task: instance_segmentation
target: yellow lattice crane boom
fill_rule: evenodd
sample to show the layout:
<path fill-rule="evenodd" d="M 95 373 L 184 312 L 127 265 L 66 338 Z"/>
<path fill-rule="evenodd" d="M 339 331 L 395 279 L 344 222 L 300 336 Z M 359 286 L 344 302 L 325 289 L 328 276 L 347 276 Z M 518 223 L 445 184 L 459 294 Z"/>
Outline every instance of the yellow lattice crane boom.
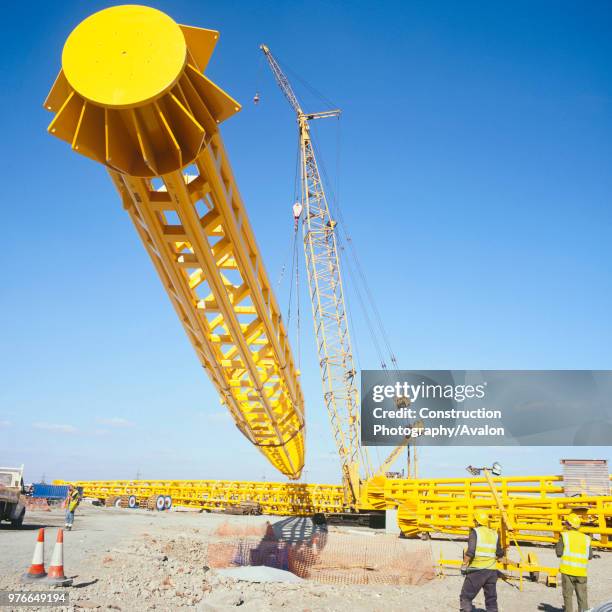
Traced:
<path fill-rule="evenodd" d="M 203 74 L 220 34 L 216 31 L 179 25 L 162 12 L 148 7 L 131 5 L 107 8 L 82 21 L 68 37 L 62 55 L 62 68 L 46 100 L 44 107 L 55 114 L 48 132 L 71 144 L 72 149 L 105 165 L 198 356 L 240 431 L 285 475 L 298 479 L 304 464 L 304 416 L 303 397 L 287 334 L 217 127 L 241 108 L 234 100 Z"/>
<path fill-rule="evenodd" d="M 286 76 L 267 46 L 262 43 L 261 48 L 280 88 L 295 112 L 298 126 L 300 147 L 301 203 L 304 213 L 303 228 L 303 242 L 324 398 L 341 464 L 346 503 L 353 505 L 360 496 L 360 463 L 364 468 L 366 475 L 370 474 L 369 461 L 359 444 L 360 427 L 359 404 L 356 373 L 349 331 L 336 234 L 336 221 L 332 218 L 317 163 L 310 133 L 309 121 L 338 116 L 341 110 L 334 110 L 305 114 Z"/>

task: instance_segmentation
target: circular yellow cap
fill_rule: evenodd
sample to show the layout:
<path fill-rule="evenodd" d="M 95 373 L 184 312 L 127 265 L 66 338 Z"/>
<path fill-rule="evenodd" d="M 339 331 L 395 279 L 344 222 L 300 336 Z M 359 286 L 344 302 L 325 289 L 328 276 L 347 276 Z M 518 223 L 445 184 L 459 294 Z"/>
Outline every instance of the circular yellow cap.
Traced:
<path fill-rule="evenodd" d="M 186 42 L 180 26 L 164 13 L 153 8 L 136 5 L 124 5 L 109 8 L 96 13 L 85 19 L 72 31 L 65 44 L 62 56 L 62 65 L 67 80 L 77 93 L 92 103 L 111 108 L 127 108 L 141 105 L 157 98 L 168 91 L 178 80 L 186 63 L 187 51 Z"/>

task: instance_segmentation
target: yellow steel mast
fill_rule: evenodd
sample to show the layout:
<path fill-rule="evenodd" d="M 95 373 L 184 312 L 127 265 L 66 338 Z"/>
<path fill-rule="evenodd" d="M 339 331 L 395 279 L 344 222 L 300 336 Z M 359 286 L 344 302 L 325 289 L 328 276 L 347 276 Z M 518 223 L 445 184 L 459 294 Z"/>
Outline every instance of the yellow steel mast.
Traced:
<path fill-rule="evenodd" d="M 303 397 L 288 338 L 217 126 L 240 109 L 240 105 L 203 74 L 220 35 L 215 31 L 178 24 L 162 12 L 145 6 L 129 5 L 107 8 L 83 20 L 68 37 L 62 55 L 62 68 L 45 102 L 45 108 L 55 114 L 48 132 L 70 144 L 73 150 L 105 165 L 200 361 L 240 431 L 280 471 L 292 479 L 299 478 L 304 464 L 304 418 Z"/>
<path fill-rule="evenodd" d="M 267 46 L 263 43 L 260 48 L 265 55 L 280 88 L 296 114 L 300 139 L 301 201 L 305 215 L 303 223 L 303 242 L 324 397 L 341 463 L 346 504 L 354 506 L 360 495 L 360 460 L 368 476 L 371 472 L 367 455 L 359 444 L 360 425 L 358 389 L 343 289 L 335 228 L 336 223 L 331 216 L 316 159 L 308 123 L 312 120 L 339 116 L 339 109 L 315 113 L 304 112 L 287 78 Z"/>

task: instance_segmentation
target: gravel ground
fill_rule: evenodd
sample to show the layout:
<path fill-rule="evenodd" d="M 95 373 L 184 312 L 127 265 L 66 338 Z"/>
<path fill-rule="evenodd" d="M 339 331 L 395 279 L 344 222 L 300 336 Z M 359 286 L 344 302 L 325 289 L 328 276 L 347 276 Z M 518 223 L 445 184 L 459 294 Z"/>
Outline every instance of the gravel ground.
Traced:
<path fill-rule="evenodd" d="M 405 610 L 429 612 L 458 609 L 458 595 L 463 581 L 456 570 L 449 570 L 444 578 L 437 578 L 421 586 L 401 587 L 323 585 L 307 581 L 300 583 L 251 583 L 222 576 L 207 566 L 207 543 L 219 538 L 212 533 L 220 524 L 229 520 L 232 524 L 251 526 L 282 520 L 278 517 L 245 517 L 179 512 L 154 513 L 141 510 L 98 508 L 83 504 L 78 510 L 73 531 L 65 533 L 64 560 L 66 574 L 75 581 L 68 589 L 71 599 L 69 610 L 194 610 L 203 611 L 230 610 L 238 607 L 242 610 L 276 610 L 385 611 Z M 22 529 L 16 530 L 4 525 L 0 529 L 0 589 L 41 590 L 41 586 L 21 585 L 19 579 L 31 562 L 37 527 L 47 526 L 45 562 L 49 562 L 57 528 L 63 525 L 63 512 L 55 510 L 51 512 L 30 512 Z M 562 612 L 561 590 L 526 582 L 521 593 L 515 585 L 500 582 L 498 588 L 500 610 L 508 612 L 538 610 Z M 612 553 L 602 553 L 590 563 L 589 592 L 591 606 L 612 599 Z M 459 558 L 464 543 L 442 539 L 432 541 L 433 557 Z M 551 548 L 530 547 L 543 564 L 556 565 L 557 561 Z M 485 607 L 480 594 L 475 601 L 477 611 Z"/>

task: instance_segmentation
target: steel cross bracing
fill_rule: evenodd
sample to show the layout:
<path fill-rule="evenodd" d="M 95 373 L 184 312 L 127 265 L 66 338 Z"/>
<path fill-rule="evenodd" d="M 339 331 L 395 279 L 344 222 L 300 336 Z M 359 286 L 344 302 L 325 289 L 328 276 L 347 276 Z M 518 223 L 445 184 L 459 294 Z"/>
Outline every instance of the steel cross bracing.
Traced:
<path fill-rule="evenodd" d="M 85 19 L 68 37 L 62 57 L 62 68 L 44 104 L 55 115 L 48 132 L 72 145 L 72 149 L 105 165 L 200 360 L 240 431 L 286 476 L 299 479 L 304 463 L 304 418 L 303 397 L 287 334 L 219 133 L 218 125 L 241 109 L 238 103 L 203 74 L 220 35 L 216 31 L 179 25 L 162 12 L 145 6 L 129 5 L 106 8 Z"/>
<path fill-rule="evenodd" d="M 302 164 L 302 204 L 305 216 L 302 227 L 311 301 L 324 397 L 343 471 L 343 483 L 351 488 L 350 495 L 354 500 L 359 498 L 360 431 L 359 402 L 357 386 L 357 374 L 354 364 L 346 312 L 335 233 L 335 222 L 331 219 L 306 122 L 303 118 L 300 132 Z"/>
<path fill-rule="evenodd" d="M 170 495 L 174 506 L 188 506 L 213 510 L 222 510 L 241 501 L 258 502 L 265 514 L 292 515 L 307 515 L 315 512 L 332 513 L 342 512 L 345 507 L 343 487 L 333 485 L 267 482 L 202 480 L 126 480 L 122 481 L 80 481 L 71 483 L 82 488 L 85 497 L 104 500 L 114 496 L 136 496 L 141 504 L 152 495 Z M 499 509 L 486 478 L 414 479 L 398 479 L 374 477 L 362 489 L 361 509 L 398 509 L 397 524 L 405 535 L 414 537 L 421 533 L 444 533 L 466 536 L 473 525 L 474 510 L 486 509 L 495 520 L 499 520 Z M 583 530 L 594 537 L 594 546 L 612 550 L 612 495 L 568 497 L 564 496 L 563 477 L 554 475 L 494 477 L 495 489 L 502 499 L 514 528 L 514 536 L 520 542 L 553 543 L 557 541 L 567 513 L 572 509 L 583 514 Z M 68 481 L 56 481 L 52 484 L 65 485 Z M 377 479 L 377 487 L 369 486 Z"/>
<path fill-rule="evenodd" d="M 335 110 L 305 114 L 287 78 L 266 45 L 261 45 L 278 85 L 296 113 L 299 131 L 301 163 L 301 203 L 305 214 L 302 227 L 304 248 L 324 399 L 331 424 L 334 438 L 341 462 L 345 500 L 348 505 L 355 506 L 360 496 L 360 462 L 367 476 L 371 473 L 366 451 L 361 448 L 359 440 L 360 428 L 359 403 L 355 368 L 348 325 L 335 230 L 336 222 L 331 218 L 310 135 L 309 120 L 338 116 L 341 111 Z"/>
<path fill-rule="evenodd" d="M 163 176 L 164 189 L 155 191 L 149 179 L 130 177 L 114 171 L 109 172 L 123 198 L 124 205 L 150 255 L 176 311 L 199 358 L 233 417 L 239 430 L 262 451 L 276 468 L 290 477 L 299 477 L 303 463 L 303 398 L 285 330 L 265 272 L 218 133 L 196 160 L 197 175 L 187 175 L 179 171 Z"/>

